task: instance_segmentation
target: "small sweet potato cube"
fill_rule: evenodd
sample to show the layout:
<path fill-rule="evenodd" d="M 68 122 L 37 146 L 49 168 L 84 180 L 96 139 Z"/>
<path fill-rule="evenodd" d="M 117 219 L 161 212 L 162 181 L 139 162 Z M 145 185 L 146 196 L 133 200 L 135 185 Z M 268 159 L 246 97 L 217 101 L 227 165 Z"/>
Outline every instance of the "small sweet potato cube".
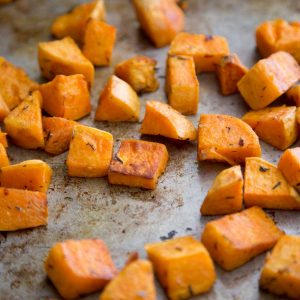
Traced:
<path fill-rule="evenodd" d="M 1 94 L 0 92 L 0 121 L 1 123 L 8 114 L 9 114 L 10 110 Z M 0 68 L 1 70 L 1 66 Z M 0 79 L 1 80 L 1 77 Z M 1 82 L 0 83 L 1 85 Z"/>
<path fill-rule="evenodd" d="M 9 114 L 4 120 L 5 127 L 7 133 L 15 144 L 26 149 L 31 149 L 42 148 L 44 145 L 44 140 L 42 124 L 41 107 L 42 98 L 39 91 L 35 91 L 22 102 L 13 110 Z"/>
<path fill-rule="evenodd" d="M 297 236 L 290 236 L 286 235 L 281 237 L 271 252 L 267 257 L 261 273 L 259 283 L 261 288 L 277 295 L 294 299 L 300 299 L 300 275 L 299 271 L 300 263 L 300 238 Z"/>
<path fill-rule="evenodd" d="M 94 65 L 99 66 L 106 66 L 110 65 L 111 59 L 116 37 L 116 29 L 115 27 L 101 21 L 91 19 L 87 24 L 84 35 L 83 46 L 83 53 Z"/>
<path fill-rule="evenodd" d="M 90 97 L 88 86 L 84 76 L 81 74 L 74 75 L 67 76 L 63 75 L 58 75 L 50 82 L 40 85 L 40 91 L 43 97 L 43 109 L 49 114 L 53 116 L 74 120 L 80 119 L 90 113 L 91 110 Z"/>
<path fill-rule="evenodd" d="M 5 148 L 1 142 L 0 145 L 0 168 L 7 166 L 10 164 L 8 156 Z"/>
<path fill-rule="evenodd" d="M 149 261 L 137 259 L 125 266 L 122 270 L 105 288 L 101 295 L 100 294 L 99 300 L 142 300 L 156 300 L 156 292 L 154 282 L 153 269 L 152 265 Z"/>
<path fill-rule="evenodd" d="M 240 60 L 236 54 L 232 54 L 228 55 L 225 55 L 220 58 L 219 62 L 216 67 L 216 73 L 219 81 L 221 92 L 224 96 L 230 95 L 238 92 L 237 84 L 240 79 L 247 73 L 248 69 L 242 64 Z"/>
<path fill-rule="evenodd" d="M 157 101 L 148 101 L 146 105 L 146 110 L 143 122 L 140 131 L 142 134 L 153 135 L 159 135 L 163 136 L 177 140 L 185 140 L 192 141 L 196 139 L 197 133 L 193 123 L 184 116 L 167 104 Z"/>
<path fill-rule="evenodd" d="M 43 117 L 42 119 L 44 132 L 45 144 L 44 150 L 49 154 L 58 155 L 68 150 L 71 140 L 73 132 L 73 128 L 77 123 L 73 121 L 62 118 L 56 117 Z"/>
<path fill-rule="evenodd" d="M 259 60 L 242 78 L 238 83 L 238 88 L 241 94 L 250 107 L 254 110 L 262 109 L 274 101 L 283 94 L 295 83 L 300 79 L 300 67 L 295 59 L 287 52 L 277 52 L 268 57 L 269 58 Z"/>
<path fill-rule="evenodd" d="M 90 61 L 84 56 L 72 38 L 66 37 L 65 39 L 59 40 L 39 43 L 38 50 L 38 60 L 42 75 L 47 79 L 51 80 L 57 75 L 71 75 L 80 74 L 84 75 L 90 87 L 93 85 L 94 79 L 94 67 Z"/>
<path fill-rule="evenodd" d="M 113 121 L 111 122 L 126 121 L 135 122 L 139 120 L 140 106 L 140 102 L 138 97 L 136 93 L 128 83 L 124 81 L 114 75 L 110 77 L 110 78 L 100 96 L 98 105 L 95 116 L 95 120 L 100 121 Z"/>
<path fill-rule="evenodd" d="M 167 46 L 171 42 L 178 32 L 182 31 L 184 27 L 185 20 L 184 19 L 184 14 L 182 11 L 173 0 L 132 0 L 134 5 L 137 17 L 141 27 L 157 48 Z"/>
<path fill-rule="evenodd" d="M 230 271 L 244 264 L 256 256 L 273 247 L 277 241 L 284 233 L 278 228 L 276 226 L 272 219 L 260 208 L 256 207 L 252 207 L 241 212 L 229 215 L 213 221 L 208 222 L 205 227 L 202 236 L 202 241 L 204 245 L 208 250 L 213 259 L 224 269 Z"/>
<path fill-rule="evenodd" d="M 193 58 L 189 56 L 179 56 L 169 55 L 167 62 L 167 69 L 166 84 L 165 88 L 170 106 L 178 111 L 183 114 L 197 114 L 199 95 L 199 83 L 196 74 L 195 70 L 195 66 Z"/>
<path fill-rule="evenodd" d="M 0 231 L 12 231 L 29 228 L 36 227 L 47 224 L 48 220 L 48 210 L 47 197 L 45 193 L 16 189 L 12 189 L 4 188 L 0 187 Z"/>
<path fill-rule="evenodd" d="M 279 169 L 270 163 L 260 158 L 248 157 L 246 159 L 244 185 L 244 202 L 246 207 L 255 206 L 272 209 L 296 210 L 300 210 L 300 197 L 296 191 L 287 181 Z"/>
<path fill-rule="evenodd" d="M 52 175 L 52 170 L 50 166 L 46 163 L 40 160 L 28 160 L 20 163 L 4 167 L 1 168 L 0 175 L 0 182 L 1 186 L 6 188 L 25 189 L 29 190 L 42 192 L 46 193 L 50 184 Z"/>
<path fill-rule="evenodd" d="M 246 157 L 256 156 L 261 157 L 261 150 L 258 138 L 257 136 L 250 126 L 241 120 L 233 116 L 217 114 L 202 114 L 199 121 L 198 138 L 198 160 L 210 160 L 214 161 L 227 162 L 232 165 L 243 163 Z"/>
<path fill-rule="evenodd" d="M 96 292 L 102 289 L 116 276 L 117 272 L 116 268 L 112 260 L 108 249 L 102 240 L 90 239 L 84 240 L 68 240 L 54 245 L 50 250 L 45 262 L 45 269 L 48 276 L 60 294 L 65 299 L 75 299 L 85 294 Z"/>
<path fill-rule="evenodd" d="M 164 144 L 149 142 L 138 140 L 127 140 L 122 142 L 116 157 L 112 161 L 109 170 L 108 177 L 109 183 L 114 184 L 124 185 L 132 187 L 140 187 L 148 189 L 155 189 L 157 184 L 158 179 L 165 169 L 168 161 L 168 152 Z"/>
<path fill-rule="evenodd" d="M 211 72 L 216 70 L 216 66 L 221 58 L 225 55 L 229 55 L 230 53 L 229 47 L 227 41 L 224 37 L 220 36 L 214 36 L 202 34 L 195 34 L 187 33 L 183 32 L 178 34 L 174 39 L 171 44 L 169 51 L 169 55 L 178 55 L 191 56 L 194 58 L 196 70 L 197 73 L 202 72 Z"/>
<path fill-rule="evenodd" d="M 6 148 L 8 147 L 7 136 L 6 138 L 7 134 L 8 133 L 2 132 L 2 131 L 0 128 L 0 143 Z"/>
<path fill-rule="evenodd" d="M 218 174 L 214 181 L 205 198 L 202 204 L 200 211 L 202 215 L 214 215 L 227 214 L 237 212 L 242 210 L 243 206 L 243 177 L 242 172 L 240 166 L 234 166 L 230 168 L 225 170 Z"/>
<path fill-rule="evenodd" d="M 292 145 L 296 140 L 298 136 L 298 126 L 296 116 L 296 107 L 290 107 L 282 106 L 280 107 L 271 107 L 263 109 L 256 111 L 251 111 L 245 114 L 242 119 L 245 122 L 250 125 L 259 137 L 260 138 L 267 143 L 281 150 L 285 149 Z"/>
<path fill-rule="evenodd" d="M 161 284 L 165 290 L 169 299 L 173 300 L 186 299 L 206 292 L 210 290 L 215 282 L 216 276 L 213 263 L 207 251 L 202 243 L 190 236 L 185 236 L 166 241 L 144 245 L 149 258 L 153 264 L 155 272 Z"/>
<path fill-rule="evenodd" d="M 75 125 L 73 131 L 73 136 L 71 140 L 70 147 L 66 162 L 67 164 L 69 176 L 80 177 L 102 177 L 107 175 L 109 166 L 112 158 L 113 144 L 113 137 L 110 133 L 94 128 L 82 125 Z"/>
<path fill-rule="evenodd" d="M 300 107 L 300 83 L 299 83 L 295 85 L 289 89 L 286 93 L 287 98 L 291 99 L 294 103 L 295 103 L 296 107 Z"/>
<path fill-rule="evenodd" d="M 153 92 L 157 90 L 159 86 L 159 82 L 157 80 L 155 76 L 155 67 L 158 61 L 146 56 L 138 55 L 129 59 L 118 64 L 115 68 L 115 75 L 125 81 L 138 93 L 144 93 Z"/>

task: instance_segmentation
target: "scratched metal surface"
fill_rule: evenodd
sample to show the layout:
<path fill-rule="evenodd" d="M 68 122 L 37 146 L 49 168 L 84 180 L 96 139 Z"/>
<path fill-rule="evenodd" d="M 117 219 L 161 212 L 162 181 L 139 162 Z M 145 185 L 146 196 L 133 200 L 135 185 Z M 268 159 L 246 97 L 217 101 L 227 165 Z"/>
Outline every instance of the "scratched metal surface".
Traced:
<path fill-rule="evenodd" d="M 13 163 L 27 159 L 40 158 L 49 163 L 54 169 L 54 175 L 49 194 L 49 226 L 30 230 L 0 234 L 0 300 L 60 298 L 47 278 L 43 269 L 43 260 L 53 243 L 67 239 L 100 238 L 106 242 L 110 249 L 114 260 L 119 268 L 123 265 L 130 251 L 137 251 L 145 258 L 143 246 L 147 242 L 157 241 L 173 232 L 177 235 L 191 234 L 198 238 L 206 222 L 213 219 L 200 217 L 199 207 L 213 179 L 219 171 L 229 166 L 221 164 L 198 163 L 196 159 L 196 144 L 177 144 L 161 138 L 152 138 L 151 140 L 165 142 L 170 153 L 170 161 L 165 174 L 160 179 L 156 191 L 149 191 L 108 185 L 106 179 L 82 179 L 70 178 L 66 175 L 65 154 L 53 158 L 40 151 L 27 151 L 10 145 L 8 151 Z M 253 33 L 257 24 L 266 19 L 281 17 L 292 20 L 300 17 L 300 1 L 268 0 L 241 1 L 237 0 L 191 0 L 189 8 L 186 13 L 186 30 L 192 32 L 224 35 L 229 41 L 231 50 L 237 53 L 246 65 L 251 66 L 257 58 Z M 69 10 L 81 1 L 71 0 L 18 0 L 11 4 L 0 7 L 0 54 L 25 69 L 35 80 L 41 80 L 37 63 L 37 42 L 50 39 L 49 27 L 54 17 Z M 158 73 L 162 87 L 156 93 L 144 95 L 141 100 L 143 107 L 146 99 L 159 99 L 165 101 L 163 86 L 167 48 L 158 50 L 153 47 L 140 31 L 131 6 L 128 0 L 107 0 L 108 21 L 118 27 L 118 39 L 114 53 L 112 66 L 121 61 L 135 54 L 146 54 L 160 61 Z M 265 255 L 260 255 L 244 266 L 232 272 L 225 272 L 217 267 L 218 280 L 211 292 L 195 299 L 275 299 L 258 289 L 258 277 Z M 230 114 L 240 117 L 248 109 L 239 95 L 224 97 L 220 96 L 216 79 L 213 74 L 199 75 L 201 104 L 198 115 L 190 118 L 196 126 L 200 113 L 219 113 Z M 93 122 L 93 114 L 80 122 L 111 132 L 114 136 L 117 150 L 120 140 L 127 138 L 140 138 L 138 131 L 140 124 L 131 124 L 123 123 L 113 124 Z M 289 233 L 300 234 L 300 213 L 280 212 L 271 212 L 279 226 Z M 99 93 L 112 72 L 112 68 L 97 68 L 92 100 L 95 109 Z M 272 162 L 276 162 L 280 152 L 262 142 L 263 157 Z M 158 299 L 166 299 L 162 291 L 158 285 Z M 97 299 L 98 294 L 86 297 L 85 299 Z"/>

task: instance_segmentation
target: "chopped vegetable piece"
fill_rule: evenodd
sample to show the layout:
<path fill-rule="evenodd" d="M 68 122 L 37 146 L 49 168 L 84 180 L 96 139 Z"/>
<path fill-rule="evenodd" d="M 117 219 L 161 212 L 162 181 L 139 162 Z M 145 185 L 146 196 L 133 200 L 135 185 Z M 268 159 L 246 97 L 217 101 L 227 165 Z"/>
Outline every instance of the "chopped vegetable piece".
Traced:
<path fill-rule="evenodd" d="M 2 131 L 0 128 L 0 142 L 6 149 L 8 146 L 7 139 L 6 135 L 7 137 L 7 133 L 3 132 Z"/>
<path fill-rule="evenodd" d="M 1 123 L 8 114 L 9 114 L 10 110 L 1 94 L 1 91 L 0 93 L 0 121 Z M 1 87 L 1 78 L 0 79 L 0 89 Z M 0 65 L 0 69 L 1 71 L 1 67 Z M 1 74 L 0 76 L 1 77 Z"/>
<path fill-rule="evenodd" d="M 0 168 L 7 166 L 10 164 L 8 156 L 5 148 L 1 142 L 0 145 Z"/>
<path fill-rule="evenodd" d="M 300 105 L 300 83 L 297 84 L 292 87 L 286 92 L 286 96 L 294 102 L 297 107 L 299 107 Z"/>

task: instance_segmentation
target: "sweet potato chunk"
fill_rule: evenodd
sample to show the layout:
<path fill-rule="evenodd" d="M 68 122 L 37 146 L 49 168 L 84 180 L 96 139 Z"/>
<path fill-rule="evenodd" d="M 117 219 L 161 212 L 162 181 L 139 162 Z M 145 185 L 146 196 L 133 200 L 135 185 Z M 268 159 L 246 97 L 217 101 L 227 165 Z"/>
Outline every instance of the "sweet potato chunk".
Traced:
<path fill-rule="evenodd" d="M 85 76 L 85 78 L 89 84 L 89 86 L 93 86 L 94 76 L 94 67 L 90 61 L 84 56 L 72 38 L 66 37 L 65 39 L 59 40 L 39 43 L 38 50 L 38 60 L 42 75 L 47 79 L 51 80 L 57 75 L 70 75 L 81 74 Z"/>
<path fill-rule="evenodd" d="M 4 120 L 4 122 L 7 134 L 10 136 L 15 144 L 26 149 L 31 149 L 42 148 L 44 145 L 44 140 L 42 124 L 41 107 L 42 98 L 39 91 L 35 91 L 22 102 L 12 111 L 9 114 Z"/>
<path fill-rule="evenodd" d="M 45 145 L 44 149 L 48 154 L 58 155 L 68 150 L 72 136 L 73 128 L 77 123 L 73 121 L 62 118 L 54 117 L 43 117 L 42 121 L 43 123 L 44 136 L 45 140 Z"/>
<path fill-rule="evenodd" d="M 219 36 L 215 36 L 200 34 L 191 34 L 186 32 L 177 34 L 172 42 L 169 51 L 169 55 L 178 55 L 191 56 L 194 58 L 196 70 L 197 73 L 202 72 L 211 72 L 216 70 L 216 66 L 222 56 L 231 54 L 229 48 L 227 41 L 224 37 Z"/>
<path fill-rule="evenodd" d="M 0 191 L 0 231 L 11 231 L 29 228 L 36 227 L 47 224 L 48 218 L 48 209 L 47 198 L 45 193 L 24 190 L 3 188 L 1 186 Z"/>
<path fill-rule="evenodd" d="M 244 264 L 261 253 L 273 247 L 276 242 L 283 234 L 281 230 L 277 228 L 272 219 L 266 215 L 261 208 L 253 207 L 241 212 L 229 215 L 213 221 L 208 222 L 205 227 L 202 236 L 202 241 L 204 245 L 208 250 L 213 259 L 225 270 L 232 270 Z"/>
<path fill-rule="evenodd" d="M 297 236 L 282 236 L 277 243 L 271 253 L 267 257 L 263 268 L 261 274 L 259 283 L 261 288 L 270 292 L 277 295 L 294 299 L 300 299 L 300 276 L 299 272 L 300 260 L 300 238 Z"/>
<path fill-rule="evenodd" d="M 248 69 L 242 64 L 240 60 L 236 54 L 231 54 L 229 55 L 225 55 L 220 58 L 219 62 L 216 66 L 216 73 L 219 81 L 221 92 L 224 96 L 230 95 L 238 92 L 237 84 L 240 79 L 247 73 Z"/>
<path fill-rule="evenodd" d="M 114 122 L 123 121 L 129 121 L 133 122 L 138 121 L 139 117 L 140 109 L 140 102 L 138 97 L 135 91 L 131 87 L 131 86 L 124 81 L 113 75 L 109 80 L 101 94 L 99 99 L 99 103 L 96 112 L 95 116 L 95 120 L 100 121 L 110 121 Z"/>
<path fill-rule="evenodd" d="M 43 109 L 49 114 L 53 116 L 74 120 L 80 119 L 90 113 L 91 109 L 90 96 L 87 83 L 84 76 L 81 74 L 74 75 L 67 76 L 63 75 L 58 75 L 50 82 L 40 85 L 40 91 L 43 97 Z"/>
<path fill-rule="evenodd" d="M 4 167 L 1 168 L 0 177 L 0 182 L 1 186 L 6 188 L 25 189 L 29 190 L 42 192 L 46 193 L 50 184 L 52 175 L 52 170 L 50 166 L 46 163 L 40 160 L 29 160 L 20 163 Z"/>
<path fill-rule="evenodd" d="M 286 92 L 286 96 L 294 102 L 297 107 L 300 107 L 300 83 L 297 84 L 292 87 Z"/>
<path fill-rule="evenodd" d="M 7 166 L 10 164 L 8 156 L 5 148 L 1 142 L 0 145 L 0 168 Z"/>
<path fill-rule="evenodd" d="M 167 69 L 166 86 L 165 86 L 169 104 L 172 107 L 178 111 L 183 114 L 196 114 L 198 109 L 199 89 L 199 83 L 196 74 L 195 70 L 195 66 L 193 58 L 189 56 L 179 56 L 169 55 L 167 62 Z"/>
<path fill-rule="evenodd" d="M 295 209 L 300 210 L 300 197 L 294 188 L 286 180 L 280 170 L 270 163 L 260 158 L 248 157 L 246 160 L 244 186 L 244 202 L 246 207 L 255 206 L 259 206 L 263 208 L 293 210 Z"/>
<path fill-rule="evenodd" d="M 241 120 L 232 116 L 216 114 L 202 114 L 199 121 L 198 138 L 198 160 L 209 160 L 227 162 L 232 165 L 235 165 L 244 162 L 246 157 L 256 156 L 261 157 L 261 150 L 257 136 L 250 126 Z"/>
<path fill-rule="evenodd" d="M 289 53 L 283 52 L 278 52 L 273 54 L 268 58 L 259 60 L 242 78 L 238 83 L 238 88 L 241 94 L 250 107 L 255 110 L 264 108 L 274 101 L 283 94 L 295 83 L 300 79 L 300 67 L 297 62 Z"/>
<path fill-rule="evenodd" d="M 9 114 L 10 110 L 1 94 L 1 91 L 0 93 L 0 121 L 1 123 L 8 114 Z M 0 86 L 1 84 L 1 83 L 0 81 Z M 1 66 L 0 68 L 1 70 Z M 1 81 L 1 77 L 0 80 Z"/>
<path fill-rule="evenodd" d="M 9 110 L 14 108 L 27 97 L 30 93 L 38 88 L 38 84 L 30 79 L 22 69 L 15 66 L 7 61 L 2 57 L 0 57 L 0 93 Z M 6 111 L 5 107 L 2 103 L 2 111 Z"/>
<path fill-rule="evenodd" d="M 155 68 L 158 61 L 146 56 L 138 55 L 129 59 L 118 64 L 115 68 L 115 75 L 125 81 L 138 93 L 144 93 L 153 92 L 157 90 L 159 86 L 159 82 L 157 80 L 155 76 Z"/>
<path fill-rule="evenodd" d="M 298 136 L 298 127 L 296 117 L 296 107 L 290 107 L 283 106 L 279 107 L 271 107 L 256 111 L 251 111 L 247 113 L 243 116 L 242 120 L 251 126 L 256 133 L 262 140 L 271 145 L 283 150 L 287 148 L 293 144 L 296 140 Z"/>
<path fill-rule="evenodd" d="M 138 140 L 128 140 L 122 142 L 119 150 L 116 156 L 112 161 L 109 170 L 108 179 L 111 184 L 115 184 L 124 185 L 132 187 L 140 187 L 148 189 L 155 189 L 158 179 L 165 169 L 168 161 L 168 152 L 164 144 L 149 142 Z"/>
<path fill-rule="evenodd" d="M 142 134 L 155 135 L 159 135 L 163 136 L 177 140 L 189 140 L 191 141 L 196 139 L 196 130 L 192 122 L 186 118 L 177 111 L 167 104 L 157 101 L 148 101 L 146 105 L 146 110 L 143 122 L 140 131 Z"/>
<path fill-rule="evenodd" d="M 112 158 L 113 144 L 113 137 L 110 133 L 94 128 L 81 125 L 75 125 L 73 131 L 73 136 L 71 141 L 66 163 L 67 163 L 68 171 L 69 176 L 80 177 L 102 177 L 107 175 L 108 169 Z"/>
<path fill-rule="evenodd" d="M 0 143 L 6 148 L 8 147 L 7 138 L 6 139 L 7 134 L 0 129 Z"/>
<path fill-rule="evenodd" d="M 180 8 L 176 4 L 173 0 L 132 0 L 134 5 L 137 17 L 141 27 L 152 41 L 156 47 L 163 47 L 167 45 L 171 42 L 178 32 L 182 31 L 184 27 L 184 15 Z"/>
<path fill-rule="evenodd" d="M 88 240 L 67 240 L 67 241 L 55 244 L 50 250 L 45 262 L 45 269 L 48 276 L 60 294 L 65 299 L 75 299 L 85 294 L 92 293 L 103 289 L 106 284 L 116 276 L 117 271 L 105 243 L 101 240 L 92 239 Z"/>
<path fill-rule="evenodd" d="M 242 210 L 243 204 L 243 178 L 240 166 L 235 166 L 220 172 L 215 179 L 205 198 L 200 210 L 202 215 L 214 215 L 227 214 L 237 212 Z"/>
<path fill-rule="evenodd" d="M 186 299 L 206 292 L 210 290 L 215 282 L 216 276 L 213 263 L 207 251 L 202 243 L 190 236 L 185 236 L 162 242 L 155 243 L 144 245 L 149 258 L 153 264 L 155 272 L 161 284 L 166 291 L 169 299 L 173 300 Z"/>
<path fill-rule="evenodd" d="M 102 294 L 100 295 L 99 300 L 142 300 L 156 300 L 156 292 L 154 282 L 153 270 L 152 265 L 149 261 L 139 259 L 132 262 L 125 266 L 121 272 L 106 286 Z"/>

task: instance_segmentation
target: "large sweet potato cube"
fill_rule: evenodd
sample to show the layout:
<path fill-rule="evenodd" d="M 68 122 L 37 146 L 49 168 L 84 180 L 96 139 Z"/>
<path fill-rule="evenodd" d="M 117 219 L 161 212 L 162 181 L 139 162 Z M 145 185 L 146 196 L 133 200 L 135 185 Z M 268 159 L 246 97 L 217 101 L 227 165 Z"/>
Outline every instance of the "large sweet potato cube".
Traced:
<path fill-rule="evenodd" d="M 300 83 L 299 83 L 295 85 L 289 89 L 286 93 L 287 98 L 291 99 L 294 103 L 295 103 L 296 107 L 300 107 Z"/>
<path fill-rule="evenodd" d="M 222 268 L 229 271 L 234 269 L 244 264 L 254 257 L 267 250 L 273 247 L 277 241 L 283 234 L 281 230 L 277 228 L 272 219 L 260 208 L 256 207 L 253 207 L 241 212 L 229 215 L 213 221 L 208 222 L 205 227 L 202 236 L 202 241 L 212 257 Z"/>
<path fill-rule="evenodd" d="M 0 168 L 7 166 L 10 164 L 8 156 L 5 148 L 1 142 L 0 145 Z"/>
<path fill-rule="evenodd" d="M 164 171 L 166 167 L 168 159 L 168 152 L 164 144 L 137 140 L 127 140 L 122 142 L 119 150 L 116 156 L 112 161 L 109 170 L 108 179 L 111 184 L 116 184 L 134 187 L 140 187 L 148 189 L 155 189 L 159 177 Z"/>
<path fill-rule="evenodd" d="M 4 100 L 3 96 L 2 96 L 0 92 L 0 121 L 1 123 L 8 114 L 9 114 L 10 110 L 8 106 Z M 1 84 L 1 83 L 0 81 L 0 86 Z M 0 68 L 1 70 L 1 66 Z M 1 77 L 0 80 L 1 81 Z"/>
<path fill-rule="evenodd" d="M 111 257 L 108 249 L 102 240 L 90 239 L 85 240 L 67 240 L 67 241 L 55 244 L 50 250 L 45 262 L 45 269 L 48 276 L 60 294 L 65 299 L 75 299 L 85 294 L 96 292 L 102 289 L 116 276 L 117 271 Z"/>
<path fill-rule="evenodd" d="M 210 290 L 215 282 L 216 276 L 213 263 L 207 251 L 202 243 L 190 236 L 185 236 L 162 242 L 155 243 L 144 245 L 149 258 L 153 264 L 155 272 L 161 284 L 166 291 L 169 299 L 173 300 L 186 299 L 206 292 Z"/>

